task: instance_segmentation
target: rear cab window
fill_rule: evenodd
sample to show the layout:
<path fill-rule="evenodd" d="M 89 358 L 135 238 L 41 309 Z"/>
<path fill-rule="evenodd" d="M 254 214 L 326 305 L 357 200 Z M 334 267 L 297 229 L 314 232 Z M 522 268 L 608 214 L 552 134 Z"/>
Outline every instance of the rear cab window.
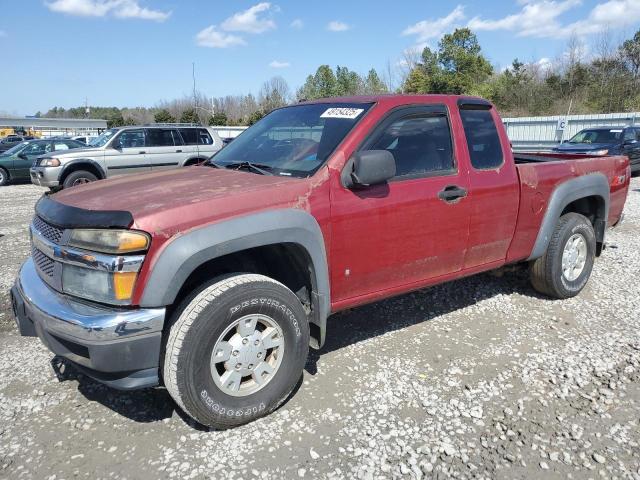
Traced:
<path fill-rule="evenodd" d="M 504 164 L 504 155 L 499 135 L 490 107 L 486 107 L 482 105 L 461 105 L 459 110 L 462 121 L 472 167 L 477 170 L 494 169 L 498 168 Z"/>

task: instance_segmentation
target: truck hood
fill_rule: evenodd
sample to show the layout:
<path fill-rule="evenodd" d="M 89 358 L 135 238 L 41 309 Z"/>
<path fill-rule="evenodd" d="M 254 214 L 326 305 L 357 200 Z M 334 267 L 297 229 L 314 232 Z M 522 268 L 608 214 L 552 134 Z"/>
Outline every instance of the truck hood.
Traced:
<path fill-rule="evenodd" d="M 309 187 L 310 179 L 304 179 L 276 176 L 266 176 L 244 171 L 229 170 L 200 166 L 139 175 L 123 176 L 71 188 L 52 195 L 51 199 L 70 206 L 92 211 L 128 211 L 134 219 L 132 227 L 156 234 L 170 235 L 221 219 L 294 203 Z"/>
<path fill-rule="evenodd" d="M 585 153 L 598 150 L 614 148 L 615 144 L 607 143 L 563 143 L 554 148 L 554 151 L 569 153 Z"/>

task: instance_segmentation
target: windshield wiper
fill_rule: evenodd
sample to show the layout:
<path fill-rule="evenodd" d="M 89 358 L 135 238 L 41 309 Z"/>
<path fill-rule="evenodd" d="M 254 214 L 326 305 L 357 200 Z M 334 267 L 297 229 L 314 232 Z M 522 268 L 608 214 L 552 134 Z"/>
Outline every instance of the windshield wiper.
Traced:
<path fill-rule="evenodd" d="M 273 176 L 273 173 L 266 170 L 270 170 L 273 168 L 271 166 L 262 164 L 257 164 L 246 161 L 241 162 L 237 162 L 226 164 L 217 165 L 226 168 L 234 169 L 238 170 L 243 169 L 251 170 L 258 173 L 262 175 L 269 175 Z M 212 164 L 214 163 L 210 162 Z"/>

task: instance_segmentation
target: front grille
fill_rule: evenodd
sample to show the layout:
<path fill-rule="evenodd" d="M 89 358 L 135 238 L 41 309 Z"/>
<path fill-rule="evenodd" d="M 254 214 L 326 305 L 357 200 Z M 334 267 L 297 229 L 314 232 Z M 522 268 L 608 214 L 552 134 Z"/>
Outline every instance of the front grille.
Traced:
<path fill-rule="evenodd" d="M 50 241 L 54 243 L 59 244 L 63 235 L 64 230 L 49 224 L 36 215 L 33 219 L 32 225 L 43 237 Z"/>
<path fill-rule="evenodd" d="M 55 265 L 55 262 L 44 254 L 41 251 L 34 247 L 32 247 L 32 254 L 33 260 L 38 270 L 44 275 L 50 278 L 53 277 Z"/>

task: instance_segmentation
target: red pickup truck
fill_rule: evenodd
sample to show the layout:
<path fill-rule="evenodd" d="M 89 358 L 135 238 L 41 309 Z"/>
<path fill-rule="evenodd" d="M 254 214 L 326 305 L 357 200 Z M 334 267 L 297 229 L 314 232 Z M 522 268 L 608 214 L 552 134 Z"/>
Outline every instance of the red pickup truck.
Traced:
<path fill-rule="evenodd" d="M 631 176 L 627 157 L 591 157 L 556 154 L 514 155 L 498 114 L 490 102 L 469 96 L 391 96 L 332 98 L 276 109 L 209 160 L 207 165 L 94 182 L 40 198 L 31 227 L 32 256 L 24 263 L 11 293 L 20 333 L 38 337 L 57 355 L 101 382 L 123 390 L 164 385 L 181 408 L 200 423 L 219 428 L 240 425 L 272 411 L 286 399 L 300 378 L 310 345 L 319 349 L 325 340 L 327 317 L 333 312 L 510 264 L 529 265 L 534 289 L 559 300 L 579 294 L 587 282 L 595 260 L 604 247 L 606 229 L 620 222 Z"/>

